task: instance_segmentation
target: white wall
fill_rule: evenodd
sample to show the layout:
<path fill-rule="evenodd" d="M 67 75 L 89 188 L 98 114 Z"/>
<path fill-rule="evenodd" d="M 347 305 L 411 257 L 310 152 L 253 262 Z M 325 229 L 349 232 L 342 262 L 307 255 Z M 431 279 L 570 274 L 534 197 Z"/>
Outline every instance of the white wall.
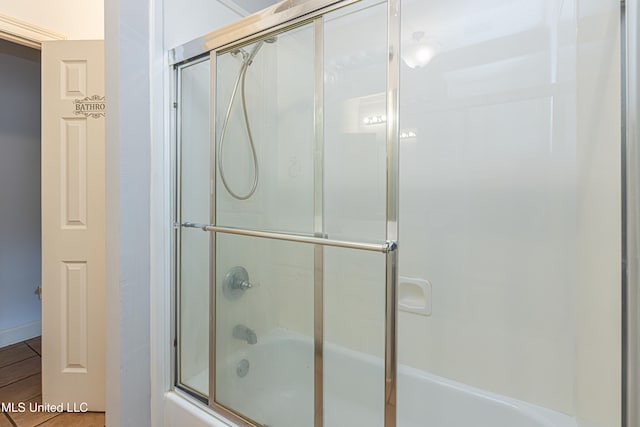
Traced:
<path fill-rule="evenodd" d="M 106 120 L 107 144 L 107 341 L 107 424 L 113 426 L 163 425 L 163 395 L 173 381 L 171 377 L 169 330 L 171 326 L 166 316 L 171 308 L 170 279 L 170 266 L 166 263 L 170 233 L 167 225 L 171 219 L 170 199 L 171 189 L 169 144 L 165 139 L 170 133 L 171 110 L 167 100 L 171 97 L 169 71 L 166 67 L 168 49 L 230 22 L 239 16 L 218 2 L 184 2 L 174 0 L 137 2 L 114 0 L 105 2 L 106 96 L 109 114 Z"/>
<path fill-rule="evenodd" d="M 105 14 L 106 98 L 106 165 L 107 289 L 107 425 L 112 426 L 151 426 L 151 372 L 158 364 L 167 369 L 162 360 L 163 352 L 151 351 L 151 307 L 150 300 L 153 295 L 150 282 L 151 239 L 150 235 L 151 161 L 152 135 L 162 135 L 162 123 L 156 124 L 160 129 L 152 129 L 152 113 L 159 110 L 162 118 L 162 81 L 163 61 L 153 62 L 154 74 L 151 63 L 157 58 L 156 44 L 159 39 L 154 32 L 156 3 L 152 1 L 139 1 L 115 0 L 106 2 Z M 153 332 L 161 335 L 162 329 L 160 324 Z M 159 393 L 163 393 L 162 385 L 158 385 Z M 160 303 L 157 309 L 164 309 L 164 305 Z"/>
<path fill-rule="evenodd" d="M 65 35 L 69 39 L 104 39 L 104 0 L 65 0 L 61 1 L 39 0 L 23 0 L 19 1 L 7 0 L 0 0 L 0 14 L 7 15 L 18 20 Z"/>
<path fill-rule="evenodd" d="M 472 385 L 568 413 L 597 426 L 619 425 L 620 293 L 619 83 L 618 2 L 584 0 L 559 2 L 551 1 L 516 2 L 420 1 L 403 1 L 405 53 L 416 30 L 437 43 L 438 53 L 424 69 L 402 68 L 401 128 L 416 129 L 417 139 L 401 143 L 400 274 L 428 279 L 433 283 L 433 315 L 429 317 L 400 313 L 400 362 Z"/>
<path fill-rule="evenodd" d="M 575 107 L 575 1 L 565 1 L 561 10 L 555 1 L 513 2 L 486 1 L 482 3 L 463 1 L 403 1 L 403 42 L 407 52 L 416 31 L 425 31 L 424 40 L 437 45 L 438 53 L 425 68 L 412 69 L 401 64 L 401 128 L 414 129 L 418 137 L 401 143 L 400 275 L 428 279 L 433 285 L 432 317 L 400 313 L 400 361 L 451 379 L 570 414 L 574 413 L 576 246 Z"/>
<path fill-rule="evenodd" d="M 167 50 L 183 44 L 230 23 L 242 17 L 237 11 L 227 6 L 228 2 L 204 0 L 164 0 L 163 4 L 164 10 L 163 34 L 164 38 L 164 46 Z"/>
<path fill-rule="evenodd" d="M 38 51 L 0 40 L 0 93 L 7 102 L 0 103 L 0 347 L 39 335 L 41 314 L 41 304 L 34 292 L 41 282 L 40 195 L 40 55 Z"/>

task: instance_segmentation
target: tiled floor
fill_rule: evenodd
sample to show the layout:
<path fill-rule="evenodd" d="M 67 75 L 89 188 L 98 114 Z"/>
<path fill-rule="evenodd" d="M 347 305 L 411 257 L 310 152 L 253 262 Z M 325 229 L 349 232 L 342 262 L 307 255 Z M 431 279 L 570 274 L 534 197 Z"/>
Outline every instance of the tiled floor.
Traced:
<path fill-rule="evenodd" d="M 41 352 L 40 337 L 29 340 L 0 349 L 0 427 L 103 427 L 105 423 L 104 413 L 63 413 L 33 412 L 29 410 L 31 403 L 41 403 Z M 15 403 L 15 410 L 11 411 L 6 404 Z M 18 404 L 24 403 L 25 410 L 21 413 Z"/>

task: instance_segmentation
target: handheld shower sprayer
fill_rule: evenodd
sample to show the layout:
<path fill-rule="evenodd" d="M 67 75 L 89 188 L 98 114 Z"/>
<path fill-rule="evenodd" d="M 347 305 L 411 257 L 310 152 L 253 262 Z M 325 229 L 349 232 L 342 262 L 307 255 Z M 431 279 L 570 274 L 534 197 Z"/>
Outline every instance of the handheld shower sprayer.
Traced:
<path fill-rule="evenodd" d="M 277 39 L 273 37 L 267 39 L 258 41 L 249 52 L 241 48 L 232 52 L 234 56 L 240 54 L 242 55 L 242 63 L 232 91 L 231 98 L 225 116 L 222 127 L 218 152 L 218 167 L 223 185 L 229 194 L 234 198 L 238 200 L 248 200 L 255 192 L 258 184 L 259 176 L 259 167 L 255 145 L 249 121 L 246 103 L 245 87 L 246 75 L 248 68 L 253 62 L 256 56 L 264 43 L 274 43 Z M 244 121 L 252 157 L 254 172 L 254 177 L 250 190 L 244 194 L 240 194 L 231 189 L 224 172 L 223 150 L 227 128 L 232 108 L 239 88 L 241 92 L 241 104 Z"/>
<path fill-rule="evenodd" d="M 247 59 L 248 65 L 251 65 L 253 61 L 253 60 L 264 43 L 264 41 L 259 41 L 254 47 L 249 55 L 249 56 Z"/>

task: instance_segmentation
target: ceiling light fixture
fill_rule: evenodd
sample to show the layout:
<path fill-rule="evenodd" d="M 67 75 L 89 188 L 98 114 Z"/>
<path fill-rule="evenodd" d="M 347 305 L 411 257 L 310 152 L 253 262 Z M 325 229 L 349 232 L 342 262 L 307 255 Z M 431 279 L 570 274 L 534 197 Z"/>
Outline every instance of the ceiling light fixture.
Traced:
<path fill-rule="evenodd" d="M 440 47 L 436 41 L 431 39 L 423 40 L 425 33 L 422 31 L 417 31 L 412 34 L 412 40 L 405 45 L 402 50 L 402 58 L 406 65 L 413 69 L 423 68 L 429 63 L 438 52 Z"/>

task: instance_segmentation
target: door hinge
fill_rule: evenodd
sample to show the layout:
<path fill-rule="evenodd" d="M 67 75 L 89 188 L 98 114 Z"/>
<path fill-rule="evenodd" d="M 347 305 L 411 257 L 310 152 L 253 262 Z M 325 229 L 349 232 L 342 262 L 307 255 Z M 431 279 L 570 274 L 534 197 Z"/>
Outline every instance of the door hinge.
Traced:
<path fill-rule="evenodd" d="M 177 348 L 177 338 L 175 338 L 174 337 L 173 346 Z"/>
<path fill-rule="evenodd" d="M 42 300 L 42 290 L 41 286 L 38 286 L 35 291 L 34 294 L 36 294 L 39 300 Z"/>
<path fill-rule="evenodd" d="M 178 104 L 177 102 L 173 102 L 173 108 L 177 108 Z"/>

